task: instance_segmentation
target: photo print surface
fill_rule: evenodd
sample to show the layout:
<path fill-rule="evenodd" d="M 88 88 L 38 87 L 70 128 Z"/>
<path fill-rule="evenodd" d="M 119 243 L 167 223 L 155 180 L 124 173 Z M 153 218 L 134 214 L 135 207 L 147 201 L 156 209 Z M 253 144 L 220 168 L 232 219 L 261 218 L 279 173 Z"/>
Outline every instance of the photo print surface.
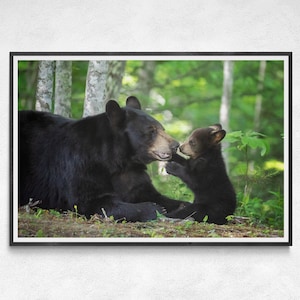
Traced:
<path fill-rule="evenodd" d="M 11 245 L 54 244 L 78 245 L 104 244 L 119 245 L 123 244 L 168 245 L 186 244 L 201 245 L 292 245 L 291 224 L 291 162 L 292 152 L 291 103 L 292 53 L 135 53 L 23 53 L 10 54 L 11 92 L 10 125 L 11 167 Z"/>

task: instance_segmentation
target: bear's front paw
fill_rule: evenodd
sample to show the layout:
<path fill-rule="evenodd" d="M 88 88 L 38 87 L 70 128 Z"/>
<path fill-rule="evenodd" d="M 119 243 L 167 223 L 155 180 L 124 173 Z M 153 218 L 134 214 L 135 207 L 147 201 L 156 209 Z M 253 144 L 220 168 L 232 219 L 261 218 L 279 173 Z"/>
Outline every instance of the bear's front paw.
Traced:
<path fill-rule="evenodd" d="M 175 176 L 178 176 L 182 167 L 181 165 L 175 162 L 168 162 L 166 165 L 166 169 L 167 173 Z"/>

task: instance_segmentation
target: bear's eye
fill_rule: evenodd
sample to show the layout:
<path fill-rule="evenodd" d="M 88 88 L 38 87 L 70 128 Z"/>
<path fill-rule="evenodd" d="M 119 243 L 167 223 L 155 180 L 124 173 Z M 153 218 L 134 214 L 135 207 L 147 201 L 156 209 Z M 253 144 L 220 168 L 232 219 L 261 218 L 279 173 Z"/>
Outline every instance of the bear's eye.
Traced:
<path fill-rule="evenodd" d="M 156 134 L 157 130 L 155 127 L 150 127 L 149 130 L 149 134 L 153 136 L 154 135 Z"/>
<path fill-rule="evenodd" d="M 190 146 L 195 146 L 195 142 L 192 140 L 190 140 L 189 143 Z"/>

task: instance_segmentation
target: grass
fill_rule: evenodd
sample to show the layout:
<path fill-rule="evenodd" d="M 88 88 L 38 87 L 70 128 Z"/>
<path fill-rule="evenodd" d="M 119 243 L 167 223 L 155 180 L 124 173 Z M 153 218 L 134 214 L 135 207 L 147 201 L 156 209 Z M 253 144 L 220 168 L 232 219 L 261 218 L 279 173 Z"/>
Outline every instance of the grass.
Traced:
<path fill-rule="evenodd" d="M 153 221 L 132 223 L 124 221 L 122 222 L 117 222 L 110 218 L 103 218 L 98 215 L 95 215 L 88 219 L 73 212 L 60 213 L 54 210 L 43 210 L 38 208 L 37 210 L 26 211 L 22 209 L 19 210 L 18 219 L 18 233 L 19 237 L 97 237 L 150 237 L 154 238 L 173 237 L 181 237 L 188 238 L 197 237 L 228 238 L 267 237 L 283 237 L 283 231 L 256 224 L 251 223 L 249 219 L 234 217 L 225 225 L 208 224 L 204 222 L 200 223 L 190 220 L 173 220 L 162 218 Z"/>

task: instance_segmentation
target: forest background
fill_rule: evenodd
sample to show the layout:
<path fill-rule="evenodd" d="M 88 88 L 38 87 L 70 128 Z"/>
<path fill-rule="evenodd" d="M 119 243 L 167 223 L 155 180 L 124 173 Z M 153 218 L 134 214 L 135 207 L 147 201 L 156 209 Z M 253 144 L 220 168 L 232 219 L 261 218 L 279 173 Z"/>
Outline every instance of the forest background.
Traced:
<path fill-rule="evenodd" d="M 42 71 L 50 74 L 47 110 L 70 117 L 76 118 L 103 111 L 105 102 L 110 99 L 116 99 L 122 106 L 129 95 L 136 95 L 141 101 L 144 109 L 162 123 L 168 133 L 181 142 L 197 127 L 204 127 L 220 122 L 228 133 L 223 143 L 223 152 L 230 177 L 237 192 L 238 202 L 237 215 L 251 218 L 252 222 L 261 223 L 279 229 L 283 229 L 283 142 L 284 96 L 283 92 L 284 80 L 283 61 L 199 61 L 195 60 L 181 61 L 177 60 L 149 61 L 128 60 L 126 61 L 100 61 L 96 62 L 80 61 L 40 61 L 19 61 L 19 83 L 18 87 L 19 109 L 42 109 L 44 99 L 39 96 L 39 86 L 42 82 Z M 152 163 L 149 167 L 149 172 L 155 185 L 160 192 L 174 198 L 192 201 L 192 194 L 181 181 L 171 176 L 166 176 L 159 163 Z M 97 88 L 93 87 L 93 76 L 98 76 Z M 97 93 L 102 96 L 94 100 Z M 97 105 L 92 107 L 95 100 Z"/>

